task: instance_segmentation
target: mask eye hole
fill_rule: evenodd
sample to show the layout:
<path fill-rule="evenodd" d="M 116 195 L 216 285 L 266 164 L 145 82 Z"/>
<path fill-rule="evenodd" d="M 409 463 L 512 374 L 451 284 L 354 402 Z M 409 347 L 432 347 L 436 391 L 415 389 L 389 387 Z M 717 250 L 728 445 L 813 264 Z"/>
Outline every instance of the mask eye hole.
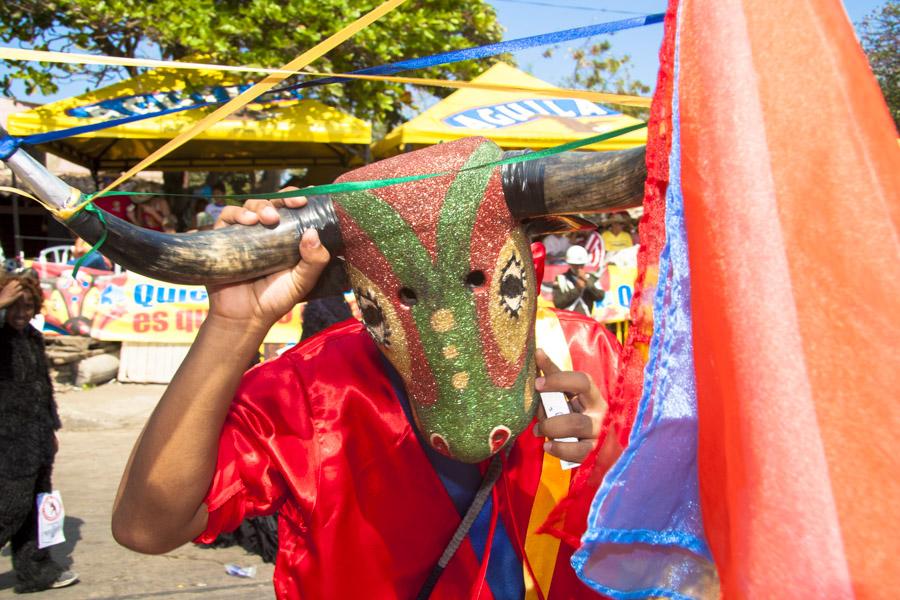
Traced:
<path fill-rule="evenodd" d="M 401 303 L 402 304 L 407 307 L 411 307 L 417 304 L 418 300 L 417 295 L 413 289 L 406 287 L 401 287 L 398 293 L 398 296 Z"/>
<path fill-rule="evenodd" d="M 478 270 L 472 271 L 466 276 L 465 280 L 465 284 L 468 289 L 473 290 L 476 288 L 482 287 L 486 282 L 486 278 L 483 271 Z"/>

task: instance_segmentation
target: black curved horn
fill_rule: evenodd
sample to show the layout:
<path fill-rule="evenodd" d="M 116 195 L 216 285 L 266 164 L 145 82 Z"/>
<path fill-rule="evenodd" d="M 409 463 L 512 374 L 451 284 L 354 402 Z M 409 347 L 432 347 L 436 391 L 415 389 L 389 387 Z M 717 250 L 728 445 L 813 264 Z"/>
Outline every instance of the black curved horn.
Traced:
<path fill-rule="evenodd" d="M 646 175 L 645 155 L 647 150 L 643 147 L 613 152 L 568 152 L 541 159 L 504 165 L 502 169 L 503 188 L 507 204 L 512 214 L 522 220 L 542 217 L 615 211 L 640 206 L 643 198 Z M 510 156 L 519 153 L 505 153 Z"/>

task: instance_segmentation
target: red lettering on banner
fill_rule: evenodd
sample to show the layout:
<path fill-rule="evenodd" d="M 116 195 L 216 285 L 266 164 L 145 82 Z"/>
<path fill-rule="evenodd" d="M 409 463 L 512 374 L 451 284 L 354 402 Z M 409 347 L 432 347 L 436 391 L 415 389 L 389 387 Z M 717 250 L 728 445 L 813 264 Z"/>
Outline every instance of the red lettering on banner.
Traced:
<path fill-rule="evenodd" d="M 287 313 L 280 319 L 279 319 L 278 323 L 285 324 L 286 324 L 290 323 L 293 317 L 293 310 L 292 310 Z"/>
<path fill-rule="evenodd" d="M 205 319 L 207 311 L 201 309 L 193 310 L 187 309 L 189 310 L 181 310 L 176 313 L 176 329 L 190 333 L 198 329 L 202 324 Z"/>
<path fill-rule="evenodd" d="M 146 313 L 136 313 L 133 318 L 133 330 L 138 333 L 144 333 L 149 331 L 149 315 Z"/>
<path fill-rule="evenodd" d="M 166 311 L 157 311 L 153 313 L 153 331 L 160 332 L 167 330 L 169 325 L 166 319 Z"/>

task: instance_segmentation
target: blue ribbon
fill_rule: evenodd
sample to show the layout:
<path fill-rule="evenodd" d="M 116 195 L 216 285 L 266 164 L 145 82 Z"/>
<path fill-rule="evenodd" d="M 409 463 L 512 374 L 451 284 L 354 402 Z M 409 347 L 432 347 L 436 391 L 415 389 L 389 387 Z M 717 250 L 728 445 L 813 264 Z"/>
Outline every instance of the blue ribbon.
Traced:
<path fill-rule="evenodd" d="M 541 46 L 554 44 L 601 35 L 663 22 L 665 12 L 560 31 L 443 53 L 353 71 L 349 74 L 382 75 L 389 75 L 408 70 L 420 69 L 463 61 L 489 57 L 509 52 L 514 52 Z M 303 82 L 289 86 L 275 89 L 268 93 L 273 93 L 328 84 L 348 81 L 348 78 L 328 77 Z"/>
<path fill-rule="evenodd" d="M 649 15 L 565 30 L 448 52 L 352 71 L 351 74 L 377 75 L 388 75 L 409 70 L 419 69 L 481 58 L 579 39 L 663 22 L 664 12 Z M 23 144 L 41 144 L 124 124 L 193 109 L 226 103 L 220 102 L 208 102 L 115 119 L 92 124 L 18 138 L 10 136 L 0 139 L 0 160 L 6 160 Z M 260 97 L 292 90 L 343 82 L 352 80 L 345 77 L 325 77 L 271 90 Z"/>
<path fill-rule="evenodd" d="M 0 160 L 5 161 L 15 153 L 23 142 L 22 138 L 12 137 L 14 136 L 4 135 L 4 137 L 0 138 Z"/>
<path fill-rule="evenodd" d="M 121 125 L 141 120 L 214 105 L 218 103 L 207 102 L 187 106 L 168 109 L 147 114 L 136 115 L 80 126 L 22 137 L 6 136 L 0 140 L 0 160 L 6 160 L 23 144 L 35 145 L 54 141 Z"/>

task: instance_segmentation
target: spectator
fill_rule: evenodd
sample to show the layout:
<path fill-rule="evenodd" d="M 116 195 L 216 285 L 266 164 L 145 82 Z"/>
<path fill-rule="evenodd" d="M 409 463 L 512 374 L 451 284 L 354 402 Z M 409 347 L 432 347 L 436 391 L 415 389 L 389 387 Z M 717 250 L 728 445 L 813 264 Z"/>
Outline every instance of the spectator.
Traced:
<path fill-rule="evenodd" d="M 558 234 L 549 234 L 542 240 L 547 252 L 546 259 L 548 264 L 564 264 L 566 252 L 571 245 L 571 241 L 566 235 Z"/>
<path fill-rule="evenodd" d="M 176 220 L 166 199 L 160 196 L 134 196 L 128 211 L 129 220 L 138 226 L 157 231 L 175 232 Z"/>
<path fill-rule="evenodd" d="M 211 216 L 214 222 L 218 219 L 222 211 L 226 205 L 226 197 L 225 199 L 226 190 L 223 183 L 220 182 L 213 185 L 212 190 L 212 197 L 210 201 L 206 206 L 204 212 Z"/>
<path fill-rule="evenodd" d="M 61 425 L 58 415 L 46 360 L 42 335 L 28 324 L 42 305 L 42 294 L 38 283 L 32 277 L 10 277 L 0 282 L 0 313 L 4 313 L 0 325 L 0 464 L 0 547 L 11 541 L 12 560 L 17 580 L 14 590 L 18 594 L 68 586 L 77 581 L 77 575 L 64 569 L 53 561 L 48 550 L 37 548 L 37 494 L 52 491 L 51 474 L 57 447 L 55 432 Z"/>
<path fill-rule="evenodd" d="M 632 237 L 626 228 L 630 221 L 629 216 L 624 212 L 613 213 L 608 221 L 610 227 L 602 233 L 602 237 L 606 251 L 613 252 L 625 249 L 634 245 Z"/>
<path fill-rule="evenodd" d="M 584 267 L 590 258 L 584 246 L 573 245 L 566 251 L 566 262 L 569 266 L 569 270 L 557 276 L 553 284 L 553 302 L 556 307 L 581 313 L 590 316 L 595 302 L 603 299 L 605 293 L 600 285 L 598 277 L 594 274 L 585 272 Z"/>
<path fill-rule="evenodd" d="M 596 230 L 591 230 L 580 233 L 576 243 L 584 247 L 588 254 L 588 261 L 585 266 L 592 272 L 600 270 L 605 263 L 605 255 L 606 253 L 602 237 Z"/>
<path fill-rule="evenodd" d="M 215 219 L 208 213 L 204 211 L 196 214 L 195 219 L 196 227 L 193 231 L 205 231 L 213 229 L 215 223 Z"/>
<path fill-rule="evenodd" d="M 132 201 L 129 196 L 113 193 L 113 194 L 101 196 L 92 202 L 95 206 L 119 218 L 127 221 L 130 220 L 128 211 L 132 210 Z"/>

